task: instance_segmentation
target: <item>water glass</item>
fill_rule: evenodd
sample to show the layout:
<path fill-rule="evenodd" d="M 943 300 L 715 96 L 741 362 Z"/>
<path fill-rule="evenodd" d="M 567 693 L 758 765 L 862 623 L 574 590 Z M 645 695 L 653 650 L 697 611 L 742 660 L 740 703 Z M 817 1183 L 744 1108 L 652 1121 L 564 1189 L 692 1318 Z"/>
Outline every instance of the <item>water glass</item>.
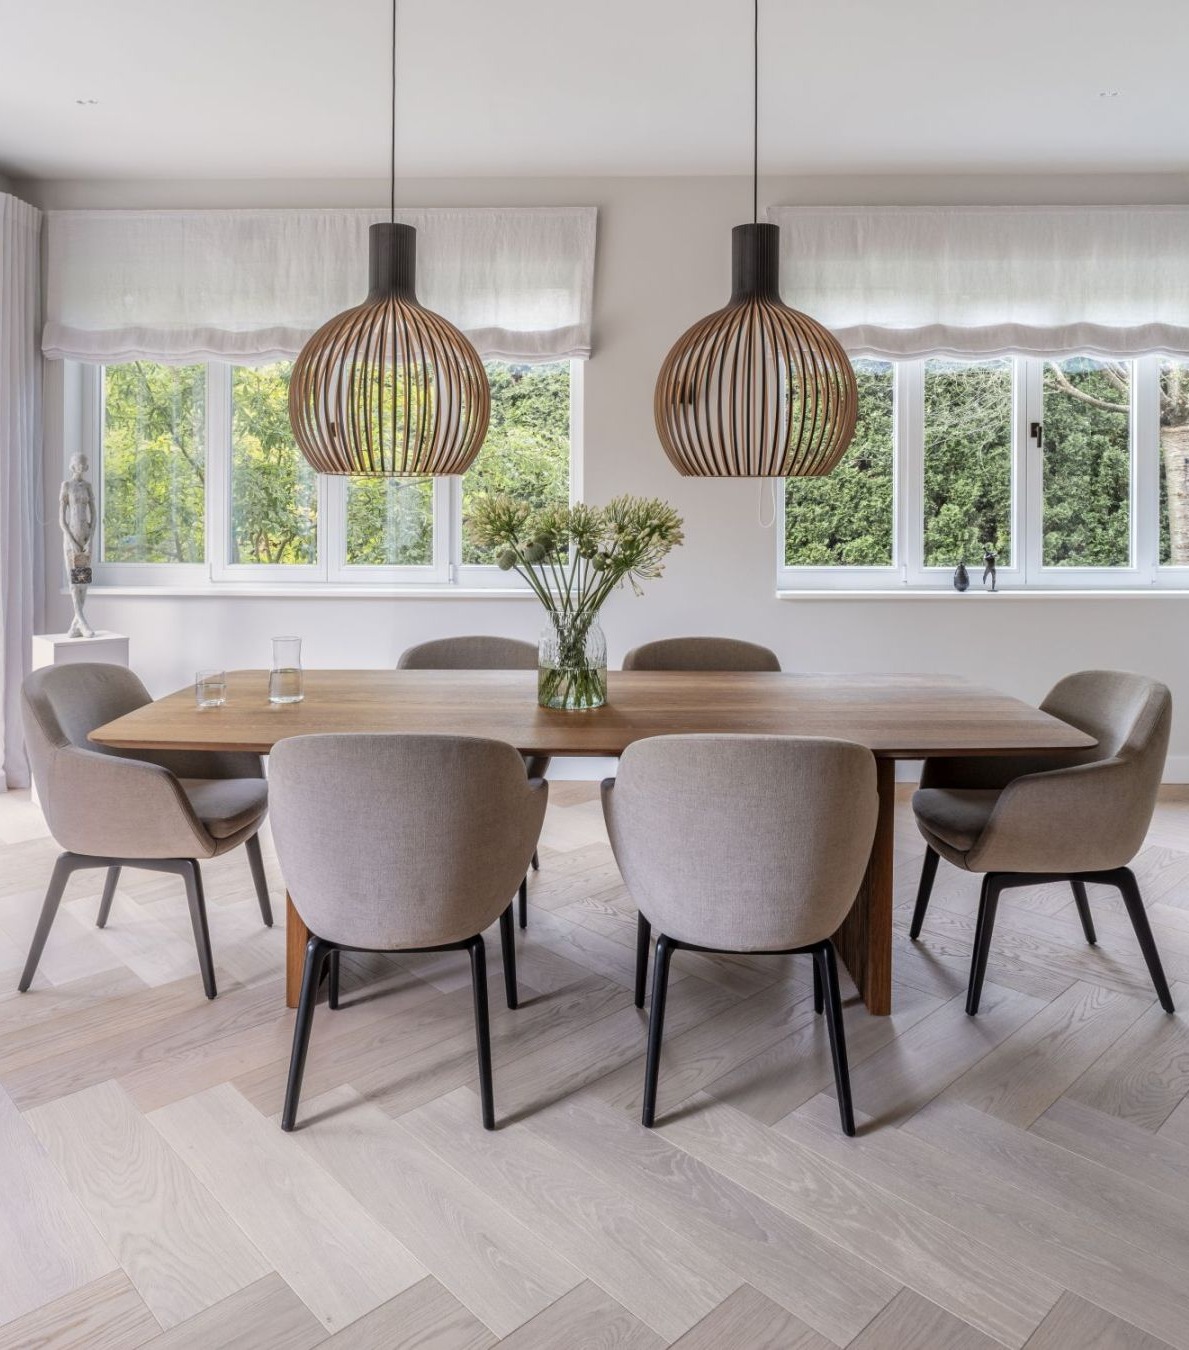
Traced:
<path fill-rule="evenodd" d="M 301 657 L 301 637 L 285 636 L 272 638 L 272 663 L 269 682 L 269 702 L 276 704 L 286 704 L 300 702 L 304 699 Z"/>
<path fill-rule="evenodd" d="M 196 704 L 197 708 L 220 707 L 226 703 L 226 679 L 225 672 L 216 670 L 200 670 L 195 675 L 195 690 Z"/>

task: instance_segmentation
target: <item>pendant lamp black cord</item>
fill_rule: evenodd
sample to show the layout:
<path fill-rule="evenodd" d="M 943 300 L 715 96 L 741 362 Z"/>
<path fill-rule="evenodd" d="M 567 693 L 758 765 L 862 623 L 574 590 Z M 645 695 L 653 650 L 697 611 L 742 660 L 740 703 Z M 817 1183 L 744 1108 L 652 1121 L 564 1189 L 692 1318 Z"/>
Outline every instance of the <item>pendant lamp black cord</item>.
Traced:
<path fill-rule="evenodd" d="M 395 178 L 396 156 L 396 58 L 397 0 L 392 0 L 391 51 L 391 131 L 390 154 L 390 223 L 395 224 Z"/>
<path fill-rule="evenodd" d="M 758 223 L 758 128 L 759 112 L 758 89 L 759 49 L 759 0 L 754 0 L 753 63 L 753 224 Z"/>

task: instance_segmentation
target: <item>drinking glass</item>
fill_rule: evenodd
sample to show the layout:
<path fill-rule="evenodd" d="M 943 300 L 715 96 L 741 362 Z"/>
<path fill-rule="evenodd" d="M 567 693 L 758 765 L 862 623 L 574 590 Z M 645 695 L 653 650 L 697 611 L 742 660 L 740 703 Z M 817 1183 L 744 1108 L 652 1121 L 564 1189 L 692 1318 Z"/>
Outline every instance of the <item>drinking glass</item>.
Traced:
<path fill-rule="evenodd" d="M 283 636 L 272 638 L 272 663 L 269 682 L 269 701 L 275 704 L 288 704 L 302 701 L 304 696 L 301 660 L 301 637 Z"/>
<path fill-rule="evenodd" d="M 226 679 L 225 672 L 218 670 L 199 670 L 195 677 L 195 688 L 196 706 L 200 708 L 223 706 L 226 702 Z"/>

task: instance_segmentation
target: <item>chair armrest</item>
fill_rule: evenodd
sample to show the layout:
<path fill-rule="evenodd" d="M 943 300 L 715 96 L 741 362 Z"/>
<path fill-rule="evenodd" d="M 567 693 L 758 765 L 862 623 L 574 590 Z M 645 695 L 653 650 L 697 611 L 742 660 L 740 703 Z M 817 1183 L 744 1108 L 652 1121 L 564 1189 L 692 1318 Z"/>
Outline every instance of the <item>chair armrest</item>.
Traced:
<path fill-rule="evenodd" d="M 200 823 L 176 777 L 162 766 L 70 746 L 60 749 L 53 761 L 46 812 L 54 838 L 67 851 L 107 857 L 148 858 L 204 857 L 212 855 L 215 844 Z"/>
<path fill-rule="evenodd" d="M 1032 774 L 1016 779 L 1002 791 L 984 831 L 965 860 L 970 870 L 1063 873 L 1112 869 L 1127 864 L 1141 848 L 1151 817 L 1156 795 L 1144 793 L 1137 782 L 1133 764 L 1114 758 Z"/>

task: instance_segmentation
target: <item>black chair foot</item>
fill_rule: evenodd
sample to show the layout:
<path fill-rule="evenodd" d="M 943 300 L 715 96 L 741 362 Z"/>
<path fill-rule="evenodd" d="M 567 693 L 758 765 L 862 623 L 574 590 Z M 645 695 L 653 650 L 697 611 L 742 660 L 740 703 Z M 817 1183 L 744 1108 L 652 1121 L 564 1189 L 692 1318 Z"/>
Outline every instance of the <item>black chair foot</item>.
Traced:
<path fill-rule="evenodd" d="M 1078 880 L 1071 880 L 1071 887 L 1086 940 L 1090 945 L 1095 945 L 1097 940 L 1086 889 L 1085 884 Z"/>
<path fill-rule="evenodd" d="M 519 925 L 521 929 L 527 928 L 527 875 L 520 884 L 518 895 L 519 905 Z"/>
<path fill-rule="evenodd" d="M 294 1037 L 285 1099 L 282 1113 L 281 1128 L 287 1132 L 294 1129 L 313 1019 L 324 963 L 333 950 L 331 944 L 312 935 L 307 945 L 294 1031 Z"/>
<path fill-rule="evenodd" d="M 502 956 L 507 1006 L 514 1011 L 518 1006 L 518 996 L 513 908 L 510 903 L 499 919 Z"/>
<path fill-rule="evenodd" d="M 651 933 L 651 923 L 643 914 L 638 913 L 634 1001 L 636 1007 L 642 1009 L 645 1003 L 647 976 L 647 970 Z"/>
<path fill-rule="evenodd" d="M 929 903 L 939 861 L 939 854 L 931 847 L 927 846 L 923 863 L 913 915 L 910 928 L 910 938 L 915 941 L 920 934 Z"/>
<path fill-rule="evenodd" d="M 122 868 L 118 865 L 112 865 L 107 870 L 104 886 L 96 922 L 96 926 L 102 929 L 106 927 L 110 914 Z"/>
<path fill-rule="evenodd" d="M 814 953 L 815 968 L 820 972 L 820 978 L 824 988 L 826 1018 L 832 1056 L 842 1129 L 847 1136 L 853 1137 L 856 1132 L 854 1117 L 839 984 L 834 948 L 831 942 L 825 941 Z"/>
<path fill-rule="evenodd" d="M 487 1130 L 495 1130 L 489 1019 L 486 976 L 485 945 L 482 936 L 476 936 L 467 943 L 471 961 L 482 1117 L 483 1128 Z"/>
<path fill-rule="evenodd" d="M 664 934 L 660 934 L 656 940 L 652 993 L 652 1000 L 649 1023 L 642 1118 L 643 1125 L 650 1128 L 654 1125 L 660 1060 L 670 964 L 673 949 L 676 943 Z"/>

